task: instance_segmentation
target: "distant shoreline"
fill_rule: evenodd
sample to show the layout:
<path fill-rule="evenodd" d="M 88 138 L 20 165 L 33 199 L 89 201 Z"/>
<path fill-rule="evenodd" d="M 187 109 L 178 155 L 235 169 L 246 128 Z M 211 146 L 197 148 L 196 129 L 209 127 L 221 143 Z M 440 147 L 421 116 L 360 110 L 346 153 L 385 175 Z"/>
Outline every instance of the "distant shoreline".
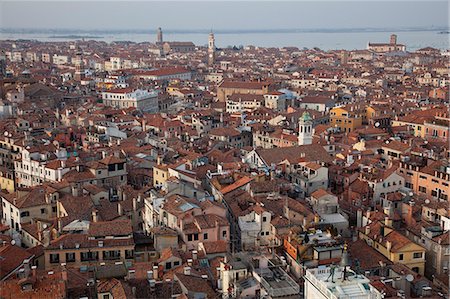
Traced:
<path fill-rule="evenodd" d="M 268 29 L 213 29 L 214 33 L 219 34 L 240 34 L 263 33 L 359 33 L 382 32 L 425 32 L 429 31 L 440 32 L 448 32 L 449 28 L 442 27 L 392 28 L 371 28 L 290 28 Z M 25 28 L 0 28 L 0 33 L 17 34 L 53 34 L 56 36 L 66 36 L 75 35 L 80 36 L 92 34 L 97 34 L 101 35 L 110 34 L 124 34 L 128 33 L 135 34 L 155 34 L 157 30 L 127 29 L 104 29 L 106 30 L 98 29 L 87 30 L 85 29 L 47 29 Z M 209 33 L 210 30 L 202 29 L 163 29 L 163 32 L 169 34 L 202 34 Z"/>
<path fill-rule="evenodd" d="M 105 37 L 101 36 L 94 36 L 76 35 L 50 35 L 52 36 L 48 36 L 48 38 L 55 39 L 101 39 Z"/>

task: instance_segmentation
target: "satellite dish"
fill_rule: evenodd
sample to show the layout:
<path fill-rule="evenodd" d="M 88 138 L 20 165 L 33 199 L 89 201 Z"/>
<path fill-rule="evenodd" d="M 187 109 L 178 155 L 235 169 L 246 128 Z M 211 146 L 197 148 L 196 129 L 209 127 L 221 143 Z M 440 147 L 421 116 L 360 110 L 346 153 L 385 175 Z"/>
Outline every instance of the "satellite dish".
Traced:
<path fill-rule="evenodd" d="M 412 282 L 414 280 L 414 276 L 412 274 L 408 274 L 406 277 L 406 279 L 408 282 Z"/>
<path fill-rule="evenodd" d="M 7 137 L 9 133 L 6 131 L 4 133 L 5 138 L 6 137 Z"/>
<path fill-rule="evenodd" d="M 375 124 L 375 128 L 376 126 L 378 128 L 380 125 L 379 121 L 378 123 L 377 121 Z"/>
<path fill-rule="evenodd" d="M 16 241 L 15 240 L 11 240 L 11 245 L 13 245 L 13 247 L 16 243 Z"/>
<path fill-rule="evenodd" d="M 43 229 L 46 229 L 47 228 L 47 224 L 43 224 Z"/>
<path fill-rule="evenodd" d="M 428 200 L 427 198 L 425 201 L 426 204 L 429 204 L 430 202 L 429 198 Z"/>

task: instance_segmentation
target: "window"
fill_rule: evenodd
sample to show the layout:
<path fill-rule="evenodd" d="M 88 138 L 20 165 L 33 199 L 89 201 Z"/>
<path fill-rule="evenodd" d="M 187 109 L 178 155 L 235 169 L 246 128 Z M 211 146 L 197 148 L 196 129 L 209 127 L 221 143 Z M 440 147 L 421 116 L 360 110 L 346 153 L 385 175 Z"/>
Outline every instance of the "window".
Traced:
<path fill-rule="evenodd" d="M 227 235 L 227 231 L 225 230 L 223 231 L 222 232 L 222 236 L 224 239 Z"/>
<path fill-rule="evenodd" d="M 75 262 L 75 253 L 73 252 L 68 252 L 70 253 L 66 253 L 66 262 Z"/>
<path fill-rule="evenodd" d="M 165 268 L 166 270 L 171 269 L 171 262 L 166 262 L 165 264 Z"/>
<path fill-rule="evenodd" d="M 28 211 L 23 211 L 25 212 L 21 212 L 20 215 L 22 217 L 29 217 L 30 216 L 30 212 Z"/>
<path fill-rule="evenodd" d="M 108 294 L 104 294 L 103 297 L 103 299 L 110 299 L 110 295 Z"/>
<path fill-rule="evenodd" d="M 180 262 L 178 261 L 174 261 L 174 267 L 177 266 L 181 265 L 180 264 Z"/>
<path fill-rule="evenodd" d="M 426 187 L 420 186 L 419 187 L 419 192 L 426 193 Z"/>
<path fill-rule="evenodd" d="M 81 252 L 81 261 L 89 261 L 98 260 L 98 253 L 96 252 L 92 252 L 88 251 L 90 252 Z"/>
<path fill-rule="evenodd" d="M 120 257 L 120 251 L 118 250 L 113 250 L 109 251 L 104 251 L 103 254 L 103 259 L 119 259 Z"/>
<path fill-rule="evenodd" d="M 193 234 L 194 236 L 194 240 L 198 240 L 198 233 Z"/>
<path fill-rule="evenodd" d="M 125 250 L 125 257 L 126 259 L 130 259 L 134 257 L 134 251 L 132 250 Z"/>
<path fill-rule="evenodd" d="M 53 253 L 55 254 L 50 254 L 50 263 L 59 263 L 59 254 L 57 253 Z"/>
<path fill-rule="evenodd" d="M 403 260 L 404 259 L 404 255 L 403 254 L 399 254 L 399 260 Z"/>
<path fill-rule="evenodd" d="M 40 210 L 41 214 L 46 214 L 46 210 L 47 209 L 43 208 Z"/>
<path fill-rule="evenodd" d="M 203 235 L 203 239 L 206 240 L 208 239 L 208 233 L 204 233 Z"/>
<path fill-rule="evenodd" d="M 413 258 L 415 259 L 419 259 L 422 258 L 422 252 L 416 252 L 413 254 Z"/>
<path fill-rule="evenodd" d="M 267 217 L 264 216 L 263 218 L 263 222 L 266 222 L 267 221 Z"/>
<path fill-rule="evenodd" d="M 188 234 L 188 241 L 192 241 L 193 239 L 193 238 L 192 234 Z"/>

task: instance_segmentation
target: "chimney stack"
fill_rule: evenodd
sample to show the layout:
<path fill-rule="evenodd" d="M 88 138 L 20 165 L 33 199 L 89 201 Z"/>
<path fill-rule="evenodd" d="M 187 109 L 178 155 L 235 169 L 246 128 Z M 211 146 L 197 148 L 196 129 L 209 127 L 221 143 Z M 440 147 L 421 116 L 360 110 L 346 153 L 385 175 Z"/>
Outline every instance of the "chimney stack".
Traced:
<path fill-rule="evenodd" d="M 66 263 L 61 263 L 62 270 L 61 272 L 61 276 L 63 280 L 63 281 L 67 282 L 68 278 L 67 270 L 66 267 Z"/>
<path fill-rule="evenodd" d="M 122 207 L 120 202 L 118 203 L 117 204 L 117 210 L 119 215 L 122 216 L 123 212 Z"/>
<path fill-rule="evenodd" d="M 393 244 L 389 241 L 387 241 L 386 244 L 386 248 L 388 252 L 390 252 L 392 245 Z"/>
<path fill-rule="evenodd" d="M 133 269 L 129 269 L 128 272 L 128 279 L 134 279 L 135 277 L 135 270 Z"/>
<path fill-rule="evenodd" d="M 191 268 L 189 267 L 184 267 L 184 275 L 190 275 Z"/>
<path fill-rule="evenodd" d="M 197 250 L 193 250 L 192 253 L 192 258 L 193 260 L 197 260 L 197 256 L 198 254 Z"/>
<path fill-rule="evenodd" d="M 153 274 L 153 279 L 156 280 L 158 279 L 158 266 L 153 266 L 153 272 L 152 270 Z"/>
<path fill-rule="evenodd" d="M 98 213 L 97 209 L 93 209 L 92 212 L 92 222 L 97 222 L 98 220 Z"/>

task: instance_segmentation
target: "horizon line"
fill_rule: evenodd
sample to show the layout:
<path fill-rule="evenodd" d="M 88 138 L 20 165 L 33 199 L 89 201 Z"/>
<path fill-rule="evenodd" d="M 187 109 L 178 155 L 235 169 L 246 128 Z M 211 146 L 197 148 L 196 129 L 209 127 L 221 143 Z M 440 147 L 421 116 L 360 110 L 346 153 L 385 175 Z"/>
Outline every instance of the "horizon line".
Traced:
<path fill-rule="evenodd" d="M 219 28 L 212 31 L 215 33 L 223 34 L 232 33 L 265 33 L 269 32 L 276 33 L 283 33 L 312 32 L 310 33 L 319 32 L 363 32 L 382 32 L 395 31 L 399 32 L 418 31 L 431 31 L 446 30 L 450 29 L 450 26 L 440 26 L 430 25 L 428 26 L 400 26 L 378 27 L 337 27 L 339 28 L 330 27 L 288 28 L 249 28 L 245 29 Z M 0 27 L 0 32 L 20 33 L 20 31 L 35 32 L 48 32 L 52 31 L 56 32 L 60 31 L 70 32 L 92 32 L 117 33 L 121 32 L 126 33 L 132 32 L 137 33 L 156 33 L 158 27 L 152 30 L 140 28 L 133 28 L 123 29 L 119 28 L 115 29 L 107 28 L 93 28 L 89 29 L 77 28 L 38 28 L 16 27 Z M 175 28 L 170 28 L 166 29 L 162 28 L 163 33 L 209 33 L 212 29 L 200 28 L 181 29 Z"/>

